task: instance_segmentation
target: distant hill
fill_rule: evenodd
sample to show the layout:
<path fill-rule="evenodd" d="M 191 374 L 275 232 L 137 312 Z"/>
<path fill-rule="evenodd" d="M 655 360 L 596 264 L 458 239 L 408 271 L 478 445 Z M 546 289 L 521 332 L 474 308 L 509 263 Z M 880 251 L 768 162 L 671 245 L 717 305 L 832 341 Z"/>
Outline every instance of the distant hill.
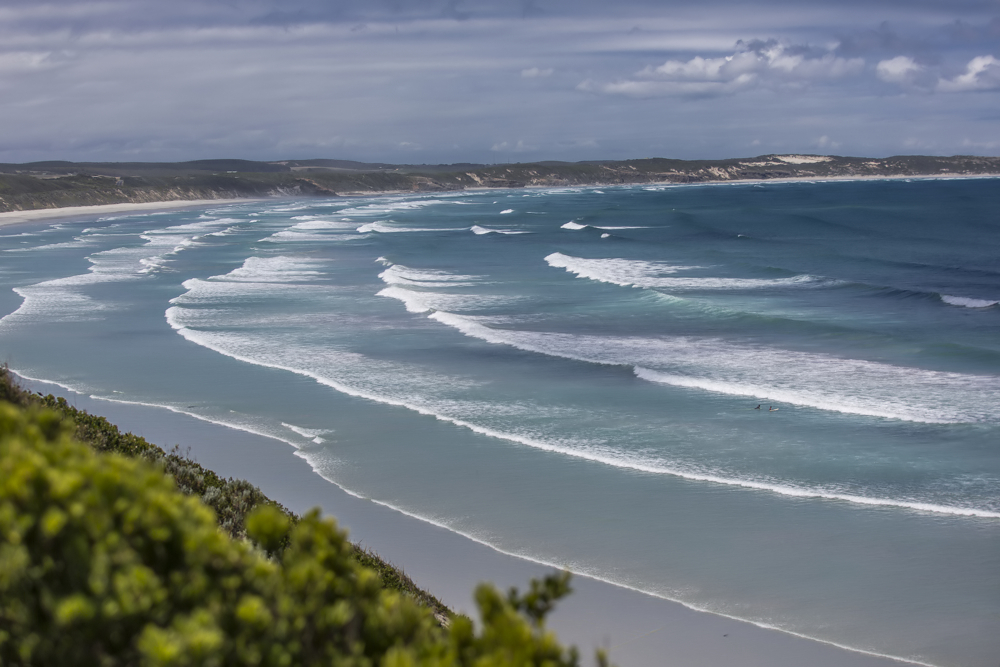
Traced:
<path fill-rule="evenodd" d="M 284 196 L 328 196 L 396 192 L 451 191 L 485 187 L 496 188 L 653 183 L 690 183 L 797 178 L 1000 175 L 1000 158 L 969 156 L 901 156 L 873 158 L 809 155 L 766 155 L 750 158 L 718 160 L 682 160 L 655 158 L 615 161 L 558 162 L 552 161 L 491 165 L 465 163 L 442 165 L 398 165 L 329 159 L 287 160 L 269 162 L 229 159 L 201 160 L 174 163 L 132 162 L 111 163 L 51 161 L 0 165 L 0 211 L 117 203 Z"/>

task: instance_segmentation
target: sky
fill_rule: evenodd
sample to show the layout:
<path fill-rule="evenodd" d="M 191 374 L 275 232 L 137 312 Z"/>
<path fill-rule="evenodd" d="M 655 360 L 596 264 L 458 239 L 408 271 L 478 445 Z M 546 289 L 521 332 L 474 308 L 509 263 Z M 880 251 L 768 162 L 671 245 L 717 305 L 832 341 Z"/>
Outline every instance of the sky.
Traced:
<path fill-rule="evenodd" d="M 223 157 L 263 160 L 329 158 L 419 164 L 466 162 L 488 163 L 657 157 L 715 159 L 781 153 L 829 154 L 880 157 L 903 154 L 1000 155 L 1000 0 L 185 0 L 0 0 L 0 163 L 58 159 L 81 161 L 172 161 Z"/>

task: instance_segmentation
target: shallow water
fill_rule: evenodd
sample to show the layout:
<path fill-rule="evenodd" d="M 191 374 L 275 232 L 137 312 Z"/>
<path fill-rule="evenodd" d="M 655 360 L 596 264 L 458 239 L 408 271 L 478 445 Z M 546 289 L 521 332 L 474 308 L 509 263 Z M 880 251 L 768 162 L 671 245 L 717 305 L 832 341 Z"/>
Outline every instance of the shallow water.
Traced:
<path fill-rule="evenodd" d="M 157 405 L 285 441 L 326 478 L 348 490 L 442 525 L 510 553 L 563 566 L 705 609 L 866 651 L 941 665 L 994 665 L 1000 614 L 1000 264 L 1000 180 L 980 179 L 544 190 L 254 203 L 212 209 L 64 222 L 0 235 L 0 345 L 13 370 L 107 399 Z"/>

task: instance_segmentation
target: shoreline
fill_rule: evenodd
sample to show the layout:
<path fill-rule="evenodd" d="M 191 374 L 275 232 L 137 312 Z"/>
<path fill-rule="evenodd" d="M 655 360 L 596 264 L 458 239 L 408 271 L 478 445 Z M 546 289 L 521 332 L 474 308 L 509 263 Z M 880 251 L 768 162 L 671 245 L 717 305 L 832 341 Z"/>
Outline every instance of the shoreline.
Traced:
<path fill-rule="evenodd" d="M 405 195 L 428 196 L 457 193 L 495 192 L 573 188 L 618 187 L 681 187 L 727 185 L 754 185 L 774 183 L 847 182 L 856 181 L 909 180 L 950 180 L 999 179 L 999 174 L 937 174 L 915 175 L 800 176 L 766 179 L 748 179 L 714 180 L 690 182 L 656 181 L 629 183 L 599 183 L 551 185 L 526 185 L 522 187 L 499 187 L 479 186 L 453 190 L 415 190 L 353 191 L 337 192 L 336 197 L 356 198 Z M 0 227 L 71 217 L 142 211 L 156 211 L 267 201 L 258 197 L 188 200 L 169 200 L 153 202 L 108 204 L 34 209 L 0 212 Z"/>
<path fill-rule="evenodd" d="M 470 613 L 474 608 L 471 594 L 478 581 L 491 580 L 502 590 L 510 586 L 524 587 L 530 579 L 552 570 L 549 566 L 500 551 L 486 544 L 374 500 L 354 496 L 320 476 L 291 447 L 272 438 L 238 430 L 161 407 L 91 398 L 56 383 L 28 379 L 16 373 L 30 390 L 63 395 L 75 406 L 106 417 L 113 423 L 167 449 L 179 443 L 195 460 L 222 475 L 246 479 L 274 499 L 299 514 L 317 505 L 351 531 L 351 540 L 370 548 L 405 571 L 418 584 L 456 611 Z M 779 667 L 884 667 L 918 663 L 853 649 L 693 608 L 687 605 L 584 575 L 573 576 L 574 594 L 558 606 L 550 626 L 565 644 L 577 644 L 587 665 L 595 647 L 610 648 L 612 660 L 623 667 L 661 665 L 666 654 L 676 667 L 717 667 L 724 664 Z"/>
<path fill-rule="evenodd" d="M 33 209 L 17 211 L 0 212 L 0 227 L 11 225 L 69 217 L 96 215 L 111 213 L 142 211 L 155 211 L 191 208 L 197 208 L 217 204 L 222 205 L 255 201 L 262 201 L 258 198 L 240 198 L 236 199 L 176 200 L 170 200 L 158 202 L 127 203 Z"/>

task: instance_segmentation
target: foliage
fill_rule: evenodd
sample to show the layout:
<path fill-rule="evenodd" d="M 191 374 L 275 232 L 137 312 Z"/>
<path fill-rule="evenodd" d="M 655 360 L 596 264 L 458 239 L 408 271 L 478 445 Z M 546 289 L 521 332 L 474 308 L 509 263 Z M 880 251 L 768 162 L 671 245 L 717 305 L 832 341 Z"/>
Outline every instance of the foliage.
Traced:
<path fill-rule="evenodd" d="M 246 537 L 245 524 L 247 515 L 260 504 L 269 504 L 281 510 L 291 522 L 298 522 L 297 516 L 265 495 L 256 487 L 245 480 L 224 478 L 186 457 L 176 447 L 169 453 L 133 433 L 123 433 L 105 418 L 93 415 L 69 405 L 65 399 L 51 395 L 32 394 L 19 385 L 6 367 L 0 366 L 0 401 L 6 401 L 22 407 L 38 406 L 53 409 L 75 426 L 74 434 L 77 439 L 98 451 L 116 453 L 131 457 L 138 457 L 159 466 L 172 477 L 179 490 L 186 494 L 196 496 L 215 510 L 219 526 L 233 538 Z M 433 610 L 439 619 L 449 619 L 451 611 L 434 596 L 418 587 L 406 574 L 371 551 L 355 546 L 354 557 L 361 564 L 377 572 L 384 588 L 406 594 Z"/>
<path fill-rule="evenodd" d="M 533 583 L 529 595 L 503 594 L 485 584 L 475 591 L 483 622 L 478 633 L 468 618 L 458 616 L 446 629 L 438 625 L 430 611 L 406 596 L 382 588 L 378 575 L 358 563 L 344 533 L 315 510 L 295 522 L 275 504 L 261 503 L 245 520 L 247 540 L 236 540 L 218 529 L 213 510 L 194 497 L 178 492 L 171 477 L 143 459 L 97 452 L 73 439 L 73 427 L 52 410 L 0 404 L 0 665 L 385 665 L 389 667 L 470 665 L 577 665 L 576 651 L 563 649 L 543 624 L 551 602 L 569 590 L 564 575 Z"/>

